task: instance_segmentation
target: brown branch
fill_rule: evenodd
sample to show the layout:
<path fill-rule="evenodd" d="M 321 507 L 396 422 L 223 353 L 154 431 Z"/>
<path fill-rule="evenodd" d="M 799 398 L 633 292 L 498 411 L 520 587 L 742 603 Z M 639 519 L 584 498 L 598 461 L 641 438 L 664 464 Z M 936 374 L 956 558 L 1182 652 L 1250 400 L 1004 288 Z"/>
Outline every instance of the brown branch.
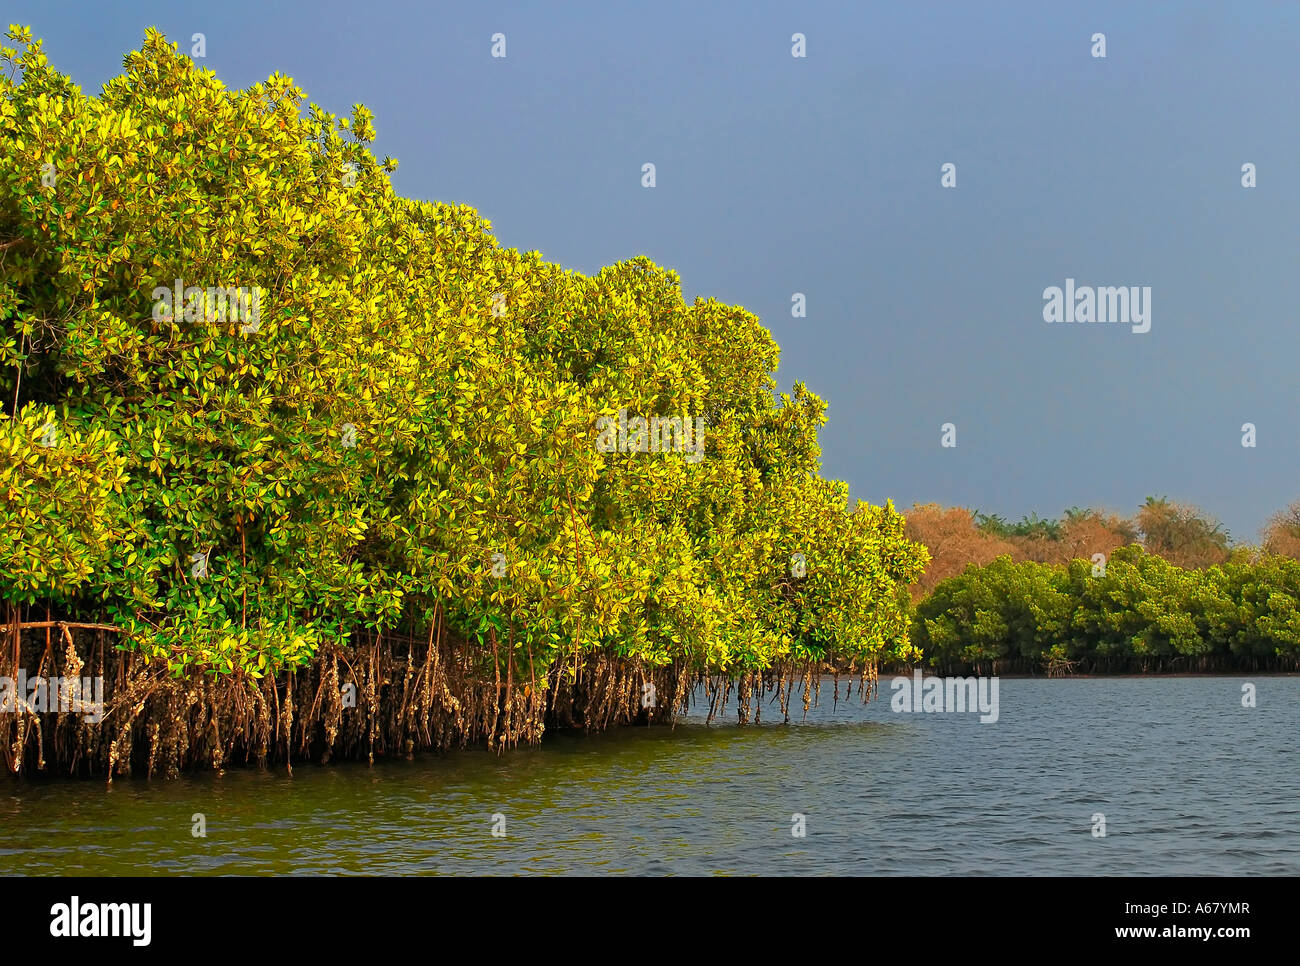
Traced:
<path fill-rule="evenodd" d="M 123 629 L 115 626 L 102 624 L 55 621 L 40 621 L 36 622 L 16 622 L 8 626 L 16 626 L 19 630 L 32 629 L 49 629 L 53 628 L 87 630 L 101 630 L 119 633 L 129 633 Z"/>

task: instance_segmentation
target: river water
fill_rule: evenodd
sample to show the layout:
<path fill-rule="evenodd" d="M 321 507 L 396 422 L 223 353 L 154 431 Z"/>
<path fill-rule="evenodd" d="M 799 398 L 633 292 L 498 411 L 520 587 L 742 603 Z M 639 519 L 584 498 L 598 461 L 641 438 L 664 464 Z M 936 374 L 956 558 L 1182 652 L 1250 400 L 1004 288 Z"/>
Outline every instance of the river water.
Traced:
<path fill-rule="evenodd" d="M 1300 874 L 1300 677 L 1000 679 L 997 723 L 981 723 L 976 713 L 894 713 L 888 678 L 873 702 L 833 701 L 828 678 L 819 707 L 783 726 L 774 705 L 760 725 L 737 726 L 732 717 L 706 726 L 696 711 L 675 727 L 633 728 L 599 735 L 549 734 L 541 745 L 497 756 L 476 750 L 376 764 L 297 765 L 293 773 L 239 768 L 167 781 L 0 781 L 0 868 L 6 874 L 317 874 L 324 873 L 978 875 Z M 1241 706 L 1245 683 L 1256 686 L 1256 708 Z M 195 813 L 205 816 L 206 838 L 192 835 Z"/>

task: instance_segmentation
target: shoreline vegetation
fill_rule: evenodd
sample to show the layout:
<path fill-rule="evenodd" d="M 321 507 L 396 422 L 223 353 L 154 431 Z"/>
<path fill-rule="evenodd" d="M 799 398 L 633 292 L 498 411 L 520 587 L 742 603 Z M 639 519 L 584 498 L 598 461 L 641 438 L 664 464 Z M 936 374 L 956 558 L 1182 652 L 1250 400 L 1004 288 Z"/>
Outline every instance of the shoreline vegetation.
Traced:
<path fill-rule="evenodd" d="M 925 665 L 940 673 L 1041 673 L 1051 676 L 1104 673 L 1227 672 L 1271 673 L 1300 671 L 1300 514 L 1300 503 L 1271 517 L 1259 546 L 1231 546 L 1225 529 L 1198 508 L 1151 496 L 1131 520 L 1103 511 L 1072 508 L 1059 521 L 1028 517 L 1016 524 L 965 509 L 924 505 L 907 510 L 906 534 L 929 548 L 932 563 L 911 591 L 915 602 L 910 641 L 925 654 Z"/>
<path fill-rule="evenodd" d="M 398 162 L 372 156 L 373 116 L 360 104 L 342 118 L 313 104 L 284 76 L 232 92 L 153 30 L 99 95 L 89 97 L 50 65 L 28 29 L 11 27 L 0 63 L 0 682 L 102 680 L 102 719 L 60 706 L 0 713 L 0 754 L 10 775 L 175 775 L 187 769 L 404 756 L 477 744 L 497 751 L 538 741 L 547 729 L 671 723 L 701 686 L 710 719 L 735 697 L 741 722 L 808 711 L 829 676 L 865 700 L 888 670 L 986 674 L 1298 669 L 1300 565 L 1276 552 L 1228 551 L 1225 533 L 1191 529 L 1177 506 L 1149 507 L 1138 527 L 1098 513 L 1016 527 L 968 511 L 851 504 L 847 485 L 820 477 L 824 402 L 802 385 L 777 393 L 778 346 L 752 313 L 706 298 L 685 304 L 677 275 L 640 256 L 586 276 L 498 244 L 473 208 L 400 198 L 388 178 Z M 1094 575 L 1078 553 L 1108 555 L 1106 574 Z"/>
<path fill-rule="evenodd" d="M 685 303 L 677 275 L 640 256 L 586 276 L 498 244 L 473 208 L 400 198 L 390 183 L 397 162 L 372 156 L 373 116 L 359 104 L 344 118 L 309 103 L 287 77 L 231 91 L 153 30 L 96 97 L 53 69 L 26 28 L 12 28 L 0 61 L 0 617 L 0 678 L 103 679 L 103 718 L 25 707 L 0 716 L 0 753 L 10 774 L 167 775 L 190 768 L 395 755 L 483 742 L 494 751 L 538 741 L 544 729 L 672 720 L 694 683 L 705 682 L 714 708 L 731 692 L 757 716 L 759 697 L 775 693 L 784 712 L 816 699 L 824 666 L 854 673 L 865 694 L 882 659 L 909 660 L 907 593 L 928 559 L 892 506 L 849 505 L 848 486 L 819 476 L 824 403 L 802 385 L 776 393 L 777 345 L 752 313 L 707 298 Z M 693 435 L 646 439 L 664 421 Z M 600 445 L 612 418 L 619 420 L 619 446 Z"/>

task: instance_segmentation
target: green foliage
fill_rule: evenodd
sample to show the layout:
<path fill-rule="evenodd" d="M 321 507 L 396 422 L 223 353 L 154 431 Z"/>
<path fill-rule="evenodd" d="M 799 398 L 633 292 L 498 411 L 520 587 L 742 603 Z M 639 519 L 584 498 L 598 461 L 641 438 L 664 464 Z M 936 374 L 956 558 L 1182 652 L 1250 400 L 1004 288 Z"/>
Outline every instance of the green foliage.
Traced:
<path fill-rule="evenodd" d="M 1041 518 L 1035 513 L 1028 514 L 1014 524 L 997 514 L 987 514 L 976 510 L 972 515 L 976 528 L 987 535 L 1003 538 L 1017 537 L 1049 541 L 1060 541 L 1063 535 L 1063 526 L 1061 521 Z M 1076 511 L 1067 511 L 1067 519 L 1083 518 L 1087 515 Z"/>
<path fill-rule="evenodd" d="M 1158 666 L 1174 668 L 1201 661 L 1217 668 L 1254 666 L 1249 662 L 1271 662 L 1290 667 L 1300 660 L 1300 561 L 1270 554 L 1256 560 L 1240 553 L 1222 565 L 1183 570 L 1136 544 L 1114 551 L 1103 571 L 1089 560 L 1076 560 L 1064 567 L 1030 562 L 1014 563 L 1005 555 L 986 566 L 970 565 L 963 574 L 944 580 L 916 608 L 912 638 L 932 664 L 947 666 L 987 666 L 995 660 L 1030 667 L 1066 660 L 1095 670 Z"/>
<path fill-rule="evenodd" d="M 284 76 L 232 92 L 153 31 L 96 98 L 53 70 L 26 31 L 11 30 L 0 89 L 0 399 L 17 401 L 0 414 L 1 596 L 11 605 L 54 604 L 62 613 L 116 622 L 131 645 L 167 660 L 175 674 L 244 672 L 257 676 L 308 662 L 321 643 L 369 630 L 423 629 L 442 619 L 475 644 L 484 665 L 537 671 L 596 651 L 729 674 L 787 659 L 908 657 L 906 594 L 928 558 L 892 506 L 848 508 L 846 486 L 819 478 L 818 432 L 826 405 L 803 387 L 775 396 L 776 344 L 751 313 L 704 298 L 685 305 L 677 276 L 639 257 L 586 277 L 497 244 L 472 208 L 399 198 L 387 178 L 397 163 L 372 157 L 373 117 L 360 105 L 342 120 L 314 105 Z M 619 413 L 705 418 L 705 457 L 598 450 L 596 420 Z M 260 290 L 256 325 L 237 311 L 207 311 L 216 291 Z M 37 438 L 52 419 L 59 435 L 52 447 Z M 804 554 L 807 572 L 792 576 L 791 555 Z M 167 305 L 175 279 L 187 290 Z"/>

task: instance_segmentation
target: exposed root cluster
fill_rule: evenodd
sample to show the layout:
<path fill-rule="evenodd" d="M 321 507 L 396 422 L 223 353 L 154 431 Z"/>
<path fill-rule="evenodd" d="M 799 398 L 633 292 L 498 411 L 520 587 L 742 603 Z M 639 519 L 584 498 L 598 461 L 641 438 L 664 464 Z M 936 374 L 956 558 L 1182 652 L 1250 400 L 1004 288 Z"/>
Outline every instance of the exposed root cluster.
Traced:
<path fill-rule="evenodd" d="M 97 723 L 84 713 L 39 713 L 25 708 L 0 716 L 0 753 L 10 774 L 45 772 L 112 777 L 135 773 L 173 777 L 183 770 L 247 764 L 292 766 L 293 762 L 413 756 L 416 751 L 483 745 L 499 752 L 520 744 L 537 744 L 547 728 L 578 728 L 595 731 L 619 725 L 673 723 L 702 685 L 711 722 L 735 694 L 739 722 L 759 721 L 764 695 L 773 695 L 786 721 L 800 696 L 805 714 L 819 694 L 822 668 L 811 664 L 726 676 L 700 674 L 677 664 L 654 668 L 636 660 L 599 655 L 582 662 L 559 662 L 534 677 L 508 662 L 504 672 L 480 651 L 438 629 L 423 640 L 381 635 L 349 646 L 321 649 L 310 667 L 273 677 L 215 674 L 177 680 L 169 675 L 164 664 L 133 651 L 116 649 L 113 636 L 101 630 L 71 631 L 55 622 L 42 633 L 0 624 L 0 674 L 16 678 L 19 667 L 32 676 L 103 677 L 103 718 Z M 860 672 L 858 694 L 869 698 L 876 683 L 874 667 Z"/>

